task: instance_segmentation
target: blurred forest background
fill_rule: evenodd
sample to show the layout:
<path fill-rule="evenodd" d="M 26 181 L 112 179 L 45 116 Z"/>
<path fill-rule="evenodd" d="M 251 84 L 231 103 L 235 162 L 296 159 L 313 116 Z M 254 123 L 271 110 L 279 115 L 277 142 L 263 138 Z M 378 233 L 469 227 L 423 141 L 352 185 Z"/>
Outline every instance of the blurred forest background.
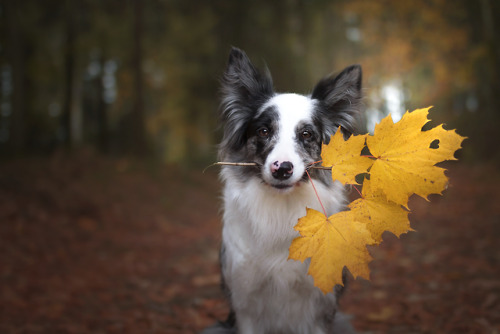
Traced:
<path fill-rule="evenodd" d="M 379 248 L 370 251 L 373 256 L 370 281 L 353 280 L 340 304 L 360 333 L 500 333 L 500 175 L 499 171 L 500 79 L 500 0 L 210 0 L 0 0 L 0 306 L 0 333 L 137 333 L 192 334 L 226 317 L 229 310 L 220 286 L 218 251 L 221 239 L 220 190 L 216 167 L 201 171 L 216 159 L 216 145 L 221 134 L 218 125 L 219 82 L 232 45 L 244 49 L 258 67 L 269 66 L 278 92 L 309 93 L 319 79 L 356 62 L 364 66 L 365 123 L 367 132 L 389 112 L 396 121 L 407 110 L 433 105 L 430 115 L 433 125 L 443 124 L 468 138 L 457 155 L 461 162 L 445 164 L 451 181 L 443 196 L 431 196 L 431 204 L 416 196 L 410 200 L 412 232 L 397 238 L 389 234 Z"/>
<path fill-rule="evenodd" d="M 270 67 L 277 90 L 308 93 L 320 78 L 354 63 L 363 65 L 367 129 L 371 129 L 380 118 L 391 112 L 396 121 L 405 110 L 434 105 L 430 118 L 469 137 L 460 158 L 474 161 L 478 159 L 499 160 L 498 136 L 500 93 L 500 2 L 493 0 L 415 0 L 403 1 L 327 0 L 240 1 L 224 0 L 202 1 L 160 0 L 141 1 L 47 0 L 0 0 L 0 151 L 2 156 L 17 156 L 26 154 L 47 155 L 55 151 L 91 148 L 104 154 L 150 156 L 165 162 L 190 163 L 214 161 L 217 139 L 218 81 L 224 69 L 229 49 L 233 45 L 245 50 L 257 65 Z"/>

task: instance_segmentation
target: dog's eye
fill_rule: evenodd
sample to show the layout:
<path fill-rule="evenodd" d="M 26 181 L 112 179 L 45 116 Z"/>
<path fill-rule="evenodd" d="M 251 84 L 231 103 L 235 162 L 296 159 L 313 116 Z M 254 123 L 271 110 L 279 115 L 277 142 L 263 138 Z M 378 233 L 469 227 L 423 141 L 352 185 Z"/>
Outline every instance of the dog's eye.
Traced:
<path fill-rule="evenodd" d="M 308 139 L 312 137 L 312 133 L 311 132 L 307 130 L 303 130 L 301 133 L 301 137 L 304 139 Z"/>
<path fill-rule="evenodd" d="M 262 138 L 267 138 L 269 136 L 270 132 L 268 128 L 264 127 L 260 128 L 257 131 L 258 136 Z"/>

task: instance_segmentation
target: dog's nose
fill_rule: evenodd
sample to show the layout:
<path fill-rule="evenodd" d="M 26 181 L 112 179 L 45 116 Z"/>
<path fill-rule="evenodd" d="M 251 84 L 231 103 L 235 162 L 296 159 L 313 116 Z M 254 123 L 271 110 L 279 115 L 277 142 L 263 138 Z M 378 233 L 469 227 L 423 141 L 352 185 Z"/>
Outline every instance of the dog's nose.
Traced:
<path fill-rule="evenodd" d="M 272 176 L 276 179 L 281 180 L 285 180 L 292 176 L 293 172 L 293 165 L 290 161 L 278 162 L 280 161 L 275 161 L 271 166 L 271 170 Z"/>

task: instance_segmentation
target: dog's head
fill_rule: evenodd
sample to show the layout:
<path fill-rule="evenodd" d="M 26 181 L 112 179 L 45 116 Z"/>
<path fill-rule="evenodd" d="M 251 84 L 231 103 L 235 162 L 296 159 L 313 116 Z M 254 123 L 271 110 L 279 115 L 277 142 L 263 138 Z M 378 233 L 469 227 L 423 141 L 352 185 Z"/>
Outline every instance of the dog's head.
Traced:
<path fill-rule="evenodd" d="M 278 94 L 274 92 L 271 76 L 267 70 L 263 73 L 257 70 L 243 51 L 232 48 L 228 64 L 222 80 L 222 119 L 224 127 L 224 133 L 220 148 L 220 158 L 226 161 L 237 162 L 256 162 L 258 167 L 244 167 L 234 174 L 243 179 L 260 178 L 266 185 L 281 190 L 291 190 L 302 182 L 307 181 L 306 170 L 312 162 L 319 161 L 322 141 L 326 143 L 339 126 L 346 135 L 353 133 L 356 127 L 356 116 L 359 112 L 361 96 L 361 67 L 357 65 L 348 67 L 336 76 L 327 77 L 318 83 L 310 96 L 294 94 Z"/>

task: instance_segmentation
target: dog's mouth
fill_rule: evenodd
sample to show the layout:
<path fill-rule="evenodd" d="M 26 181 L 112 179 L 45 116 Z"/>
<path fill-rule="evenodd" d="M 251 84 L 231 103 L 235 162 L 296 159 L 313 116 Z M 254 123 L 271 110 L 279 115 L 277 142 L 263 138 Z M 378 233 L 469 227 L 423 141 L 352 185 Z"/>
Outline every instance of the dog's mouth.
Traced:
<path fill-rule="evenodd" d="M 273 183 L 264 181 L 264 183 L 273 188 L 280 191 L 284 191 L 291 190 L 303 183 L 307 183 L 308 180 L 307 173 L 304 172 L 304 176 L 300 179 L 297 181 L 292 183 L 280 182 Z"/>
<path fill-rule="evenodd" d="M 294 187 L 296 185 L 294 184 L 274 184 L 270 185 L 274 188 L 275 188 L 279 190 L 290 189 Z"/>

